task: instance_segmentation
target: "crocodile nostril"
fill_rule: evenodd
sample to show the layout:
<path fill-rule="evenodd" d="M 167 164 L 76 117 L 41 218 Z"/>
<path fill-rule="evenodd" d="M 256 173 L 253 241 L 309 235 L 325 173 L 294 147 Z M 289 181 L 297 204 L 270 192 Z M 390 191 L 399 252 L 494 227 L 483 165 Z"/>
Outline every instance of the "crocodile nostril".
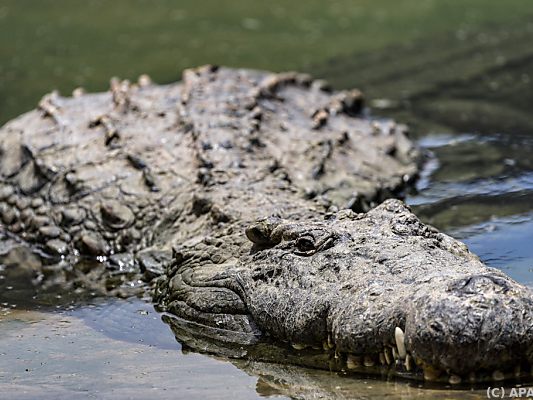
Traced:
<path fill-rule="evenodd" d="M 432 322 L 429 326 L 430 329 L 436 333 L 440 333 L 444 332 L 444 328 L 442 324 L 438 322 Z"/>

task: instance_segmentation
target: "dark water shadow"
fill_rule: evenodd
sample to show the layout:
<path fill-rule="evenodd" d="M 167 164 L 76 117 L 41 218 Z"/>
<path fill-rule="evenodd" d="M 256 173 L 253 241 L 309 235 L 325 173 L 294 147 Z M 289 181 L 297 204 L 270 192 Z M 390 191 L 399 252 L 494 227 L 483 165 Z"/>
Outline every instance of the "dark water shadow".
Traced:
<path fill-rule="evenodd" d="M 531 135 L 533 131 L 533 120 L 530 113 L 530 105 L 533 100 L 533 49 L 530 45 L 533 35 L 533 25 L 530 18 L 525 16 L 512 26 L 491 24 L 474 31 L 463 29 L 400 45 L 392 46 L 382 51 L 363 54 L 338 56 L 324 63 L 310 67 L 310 71 L 331 81 L 335 87 L 358 87 L 364 91 L 371 105 L 380 113 L 408 123 L 418 137 L 429 132 L 482 132 L 486 134 L 502 133 Z"/>

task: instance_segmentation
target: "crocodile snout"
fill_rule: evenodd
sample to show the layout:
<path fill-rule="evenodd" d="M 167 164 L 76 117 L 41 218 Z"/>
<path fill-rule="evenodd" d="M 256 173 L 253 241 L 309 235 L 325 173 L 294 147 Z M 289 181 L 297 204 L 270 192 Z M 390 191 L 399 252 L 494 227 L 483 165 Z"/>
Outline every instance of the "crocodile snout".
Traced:
<path fill-rule="evenodd" d="M 526 366 L 528 374 L 533 360 L 533 296 L 530 291 L 499 272 L 494 271 L 489 273 L 469 276 L 453 281 L 415 299 L 407 313 L 405 334 L 406 346 L 413 356 L 424 365 L 430 366 L 433 377 L 441 371 L 476 380 L 476 374 L 489 375 L 494 379 L 503 379 L 508 374 L 520 375 Z"/>

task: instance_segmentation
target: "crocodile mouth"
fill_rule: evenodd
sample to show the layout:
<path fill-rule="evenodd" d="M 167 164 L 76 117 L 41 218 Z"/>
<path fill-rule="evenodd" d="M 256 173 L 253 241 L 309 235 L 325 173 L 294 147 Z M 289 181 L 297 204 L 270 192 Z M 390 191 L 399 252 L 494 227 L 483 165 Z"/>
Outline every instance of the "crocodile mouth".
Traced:
<path fill-rule="evenodd" d="M 232 358 L 244 358 L 256 361 L 289 364 L 341 373 L 350 376 L 375 376 L 384 379 L 402 379 L 421 382 L 432 385 L 451 385 L 455 387 L 470 387 L 484 383 L 514 380 L 521 383 L 533 380 L 533 366 L 526 360 L 519 362 L 512 366 L 499 369 L 490 369 L 480 368 L 474 371 L 459 374 L 433 365 L 418 358 L 405 348 L 403 331 L 398 326 L 390 344 L 385 345 L 378 351 L 359 354 L 338 351 L 330 336 L 320 345 L 311 345 L 278 341 L 265 335 L 249 334 L 207 326 L 186 320 L 171 314 L 164 314 L 162 320 L 168 324 L 183 347 L 197 352 Z"/>
<path fill-rule="evenodd" d="M 395 331 L 394 344 L 384 345 L 380 351 L 363 354 L 346 353 L 337 351 L 329 336 L 322 346 L 310 346 L 294 343 L 289 344 L 296 357 L 308 358 L 314 354 L 316 359 L 317 354 L 326 353 L 330 359 L 330 369 L 350 374 L 377 375 L 387 379 L 392 378 L 400 378 L 438 384 L 460 386 L 502 381 L 514 380 L 522 382 L 533 380 L 533 366 L 526 360 L 521 361 L 512 366 L 499 369 L 492 369 L 480 368 L 476 370 L 459 374 L 450 370 L 446 370 L 425 361 L 415 356 L 405 348 L 403 332 L 398 326 Z"/>
<path fill-rule="evenodd" d="M 342 366 L 341 371 L 348 373 L 360 374 L 379 375 L 386 378 L 401 378 L 432 383 L 458 385 L 467 385 L 490 382 L 513 380 L 524 381 L 532 379 L 533 367 L 527 362 L 518 363 L 514 367 L 496 370 L 480 369 L 464 374 L 457 374 L 451 371 L 446 371 L 417 358 L 408 352 L 402 357 L 395 346 L 386 346 L 378 353 L 359 355 L 348 353 L 333 353 L 333 357 L 337 358 Z"/>

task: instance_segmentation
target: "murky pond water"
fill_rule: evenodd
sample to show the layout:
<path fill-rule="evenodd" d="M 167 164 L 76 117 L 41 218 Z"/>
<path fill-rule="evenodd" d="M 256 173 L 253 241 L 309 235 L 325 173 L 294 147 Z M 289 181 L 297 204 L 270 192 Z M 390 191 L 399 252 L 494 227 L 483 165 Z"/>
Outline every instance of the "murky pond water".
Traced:
<path fill-rule="evenodd" d="M 147 71 L 159 82 L 177 80 L 182 68 L 207 62 L 277 70 L 300 69 L 328 78 L 337 87 L 362 87 L 378 113 L 411 124 L 414 136 L 429 155 L 416 189 L 406 200 L 423 220 L 464 241 L 488 264 L 503 270 L 517 280 L 533 287 L 533 121 L 528 108 L 533 100 L 532 6 L 529 1 L 469 0 L 460 7 L 452 0 L 374 0 L 321 2 L 317 1 L 252 3 L 244 1 L 169 2 L 123 1 L 88 1 L 84 6 L 70 1 L 24 1 L 5 0 L 0 3 L 0 119 L 1 123 L 34 106 L 43 93 L 57 87 L 66 92 L 81 84 L 91 90 L 103 90 L 110 75 L 133 78 Z M 68 297 L 34 300 L 32 290 L 4 280 L 0 269 L 0 398 L 130 398 L 245 399 L 261 397 L 284 398 L 343 398 L 486 398 L 486 391 L 423 388 L 413 383 L 343 375 L 294 367 L 216 358 L 191 352 L 178 342 L 150 304 L 138 299 L 91 299 L 73 303 Z"/>

